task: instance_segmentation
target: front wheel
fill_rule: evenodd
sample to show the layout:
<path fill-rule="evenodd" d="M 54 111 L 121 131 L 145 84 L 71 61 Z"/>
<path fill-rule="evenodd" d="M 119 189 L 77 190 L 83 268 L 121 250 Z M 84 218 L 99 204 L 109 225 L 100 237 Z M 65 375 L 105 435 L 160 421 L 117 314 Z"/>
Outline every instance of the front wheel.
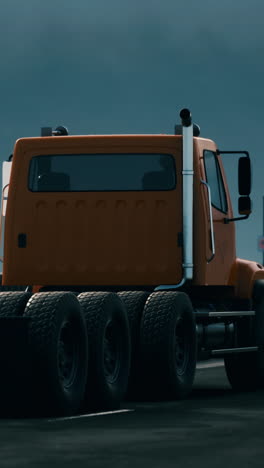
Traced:
<path fill-rule="evenodd" d="M 237 323 L 237 338 L 239 347 L 252 346 L 258 346 L 258 352 L 242 353 L 225 357 L 225 366 L 227 377 L 234 391 L 240 391 L 256 390 L 258 388 L 264 388 L 264 280 L 257 280 L 254 285 L 252 297 L 252 302 L 253 310 L 255 310 L 255 317 L 250 318 L 246 317 L 244 319 Z"/>

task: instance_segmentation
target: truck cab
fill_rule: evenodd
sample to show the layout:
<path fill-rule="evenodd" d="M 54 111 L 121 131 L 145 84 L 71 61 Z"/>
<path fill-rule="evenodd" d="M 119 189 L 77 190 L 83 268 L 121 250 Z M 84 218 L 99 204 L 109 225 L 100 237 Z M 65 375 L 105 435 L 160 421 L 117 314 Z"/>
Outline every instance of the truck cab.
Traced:
<path fill-rule="evenodd" d="M 52 285 L 71 285 L 117 287 L 144 286 L 154 289 L 177 288 L 187 279 L 191 285 L 234 285 L 236 274 L 235 230 L 231 201 L 219 150 L 212 140 L 191 136 L 192 145 L 190 158 L 191 164 L 190 172 L 183 167 L 187 159 L 184 152 L 182 135 L 157 135 L 73 136 L 63 135 L 21 139 L 16 142 L 14 150 L 6 216 L 3 279 L 3 284 Z"/>

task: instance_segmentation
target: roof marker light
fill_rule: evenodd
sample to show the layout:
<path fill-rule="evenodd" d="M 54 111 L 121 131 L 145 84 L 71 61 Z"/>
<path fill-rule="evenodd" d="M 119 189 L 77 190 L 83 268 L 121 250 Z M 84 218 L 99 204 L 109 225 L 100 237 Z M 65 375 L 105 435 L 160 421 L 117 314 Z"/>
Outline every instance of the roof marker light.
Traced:
<path fill-rule="evenodd" d="M 59 126 L 54 130 L 52 130 L 52 127 L 42 127 L 41 130 L 41 135 L 42 137 L 53 136 L 65 136 L 69 134 L 68 129 L 64 126 Z"/>

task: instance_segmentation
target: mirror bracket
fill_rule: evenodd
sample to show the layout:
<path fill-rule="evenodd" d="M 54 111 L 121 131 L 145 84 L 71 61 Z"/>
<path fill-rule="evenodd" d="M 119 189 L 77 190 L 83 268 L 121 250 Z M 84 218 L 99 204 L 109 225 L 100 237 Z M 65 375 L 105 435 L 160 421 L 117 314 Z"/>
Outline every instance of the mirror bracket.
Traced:
<path fill-rule="evenodd" d="M 229 224 L 231 222 L 247 219 L 249 218 L 249 214 L 239 217 L 233 218 L 224 218 L 224 224 Z"/>

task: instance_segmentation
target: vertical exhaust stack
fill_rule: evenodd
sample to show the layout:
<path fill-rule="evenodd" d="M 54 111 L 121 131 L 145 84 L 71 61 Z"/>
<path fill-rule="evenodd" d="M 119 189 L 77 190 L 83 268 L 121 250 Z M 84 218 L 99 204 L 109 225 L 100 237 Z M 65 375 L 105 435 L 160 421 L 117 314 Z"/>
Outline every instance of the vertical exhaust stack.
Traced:
<path fill-rule="evenodd" d="M 193 279 L 193 179 L 194 175 L 193 166 L 193 145 L 194 127 L 192 123 L 192 118 L 190 110 L 186 109 L 181 109 L 180 116 L 182 123 L 183 147 L 182 177 L 183 179 L 183 199 L 182 203 L 183 215 L 183 276 L 180 283 L 173 285 L 161 285 L 156 287 L 155 291 L 160 290 L 177 289 L 182 286 L 183 286 L 186 281 Z M 197 137 L 200 133 L 200 129 L 197 125 Z"/>
<path fill-rule="evenodd" d="M 183 178 L 183 267 L 185 280 L 189 280 L 193 278 L 193 173 L 194 175 L 193 166 L 193 128 L 191 112 L 187 109 L 181 109 L 180 115 L 182 122 L 183 144 L 183 168 L 182 172 Z"/>

